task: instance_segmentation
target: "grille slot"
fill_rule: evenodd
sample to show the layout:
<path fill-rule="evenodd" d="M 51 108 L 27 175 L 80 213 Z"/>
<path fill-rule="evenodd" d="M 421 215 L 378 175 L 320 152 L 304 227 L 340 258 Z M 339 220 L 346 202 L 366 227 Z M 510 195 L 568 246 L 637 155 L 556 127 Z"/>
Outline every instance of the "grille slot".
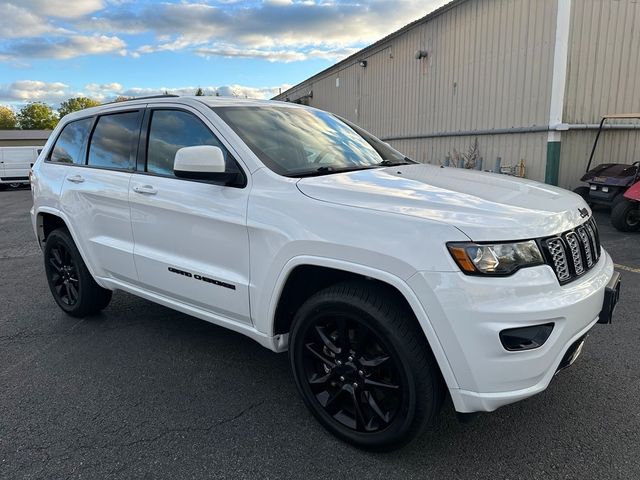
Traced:
<path fill-rule="evenodd" d="M 578 238 L 575 232 L 569 232 L 566 236 L 567 243 L 569 247 L 573 263 L 574 270 L 576 275 L 582 275 L 585 271 L 582 260 L 582 257 L 578 240 Z"/>
<path fill-rule="evenodd" d="M 565 284 L 577 278 L 587 272 L 598 262 L 600 255 L 600 242 L 596 223 L 592 216 L 588 221 L 576 228 L 541 241 L 546 261 L 553 268 L 560 283 Z"/>

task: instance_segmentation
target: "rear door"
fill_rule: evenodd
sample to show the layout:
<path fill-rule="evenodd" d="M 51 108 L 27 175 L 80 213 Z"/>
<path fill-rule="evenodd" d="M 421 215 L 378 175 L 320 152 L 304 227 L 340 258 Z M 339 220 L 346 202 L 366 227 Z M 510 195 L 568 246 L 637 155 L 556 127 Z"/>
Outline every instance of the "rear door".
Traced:
<path fill-rule="evenodd" d="M 200 145 L 212 145 L 220 147 L 224 153 L 228 171 L 239 172 L 246 181 L 246 177 L 229 149 L 221 141 L 206 118 L 194 109 L 182 106 L 178 108 L 159 107 L 149 109 L 145 117 L 140 149 L 144 154 L 139 157 L 138 170 L 133 176 L 129 195 L 132 215 L 132 225 L 135 242 L 135 262 L 142 286 L 170 298 L 240 322 L 249 323 L 249 245 L 246 217 L 249 188 L 176 178 L 172 172 L 175 154 L 179 148 Z"/>
<path fill-rule="evenodd" d="M 74 165 L 69 168 L 63 185 L 61 199 L 61 209 L 70 219 L 77 233 L 77 240 L 94 275 L 121 280 L 131 283 L 137 282 L 137 274 L 133 260 L 133 242 L 130 209 L 128 199 L 129 184 L 134 169 L 143 110 L 140 108 L 99 115 L 95 120 L 87 147 L 85 160 L 82 165 Z"/>

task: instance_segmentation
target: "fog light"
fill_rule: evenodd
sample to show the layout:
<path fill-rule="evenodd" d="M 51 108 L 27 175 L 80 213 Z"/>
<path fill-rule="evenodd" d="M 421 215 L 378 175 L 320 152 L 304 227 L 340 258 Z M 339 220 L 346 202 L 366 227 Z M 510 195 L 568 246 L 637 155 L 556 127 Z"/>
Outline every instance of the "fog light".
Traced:
<path fill-rule="evenodd" d="M 499 335 L 502 344 L 505 349 L 509 351 L 523 351 L 538 348 L 544 344 L 549 337 L 554 327 L 554 323 L 549 323 L 535 326 L 508 329 L 501 331 Z"/>

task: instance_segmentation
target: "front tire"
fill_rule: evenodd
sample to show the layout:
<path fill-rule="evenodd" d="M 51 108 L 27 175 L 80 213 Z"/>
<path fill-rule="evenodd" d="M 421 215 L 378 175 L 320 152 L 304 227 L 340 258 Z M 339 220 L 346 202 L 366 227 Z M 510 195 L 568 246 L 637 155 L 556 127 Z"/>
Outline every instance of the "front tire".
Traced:
<path fill-rule="evenodd" d="M 108 305 L 112 296 L 112 292 L 99 286 L 95 281 L 88 270 L 72 238 L 66 229 L 62 228 L 55 230 L 48 235 L 44 250 L 45 270 L 50 290 L 56 302 L 64 312 L 74 317 L 83 317 L 98 313 Z"/>
<path fill-rule="evenodd" d="M 624 232 L 634 232 L 640 230 L 640 203 L 632 201 L 626 200 L 618 203 L 613 209 L 611 215 L 611 224 L 618 230 Z"/>
<path fill-rule="evenodd" d="M 361 448 L 373 450 L 389 450 L 397 448 L 416 438 L 435 417 L 439 410 L 443 395 L 443 384 L 438 368 L 424 336 L 411 311 L 385 289 L 370 282 L 347 282 L 330 287 L 315 294 L 305 302 L 295 315 L 289 343 L 290 360 L 297 387 L 306 405 L 321 424 L 334 435 Z"/>

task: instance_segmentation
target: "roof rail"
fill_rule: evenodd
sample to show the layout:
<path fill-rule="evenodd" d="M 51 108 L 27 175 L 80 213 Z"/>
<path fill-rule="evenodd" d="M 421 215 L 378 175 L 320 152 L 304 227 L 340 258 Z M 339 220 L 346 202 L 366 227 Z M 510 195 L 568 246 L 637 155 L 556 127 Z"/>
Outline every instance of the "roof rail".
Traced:
<path fill-rule="evenodd" d="M 137 97 L 129 98 L 125 100 L 115 100 L 110 102 L 106 102 L 101 105 L 107 105 L 117 103 L 121 103 L 130 101 L 151 99 L 179 97 L 179 95 L 173 94 L 160 94 L 158 95 L 154 95 Z"/>

